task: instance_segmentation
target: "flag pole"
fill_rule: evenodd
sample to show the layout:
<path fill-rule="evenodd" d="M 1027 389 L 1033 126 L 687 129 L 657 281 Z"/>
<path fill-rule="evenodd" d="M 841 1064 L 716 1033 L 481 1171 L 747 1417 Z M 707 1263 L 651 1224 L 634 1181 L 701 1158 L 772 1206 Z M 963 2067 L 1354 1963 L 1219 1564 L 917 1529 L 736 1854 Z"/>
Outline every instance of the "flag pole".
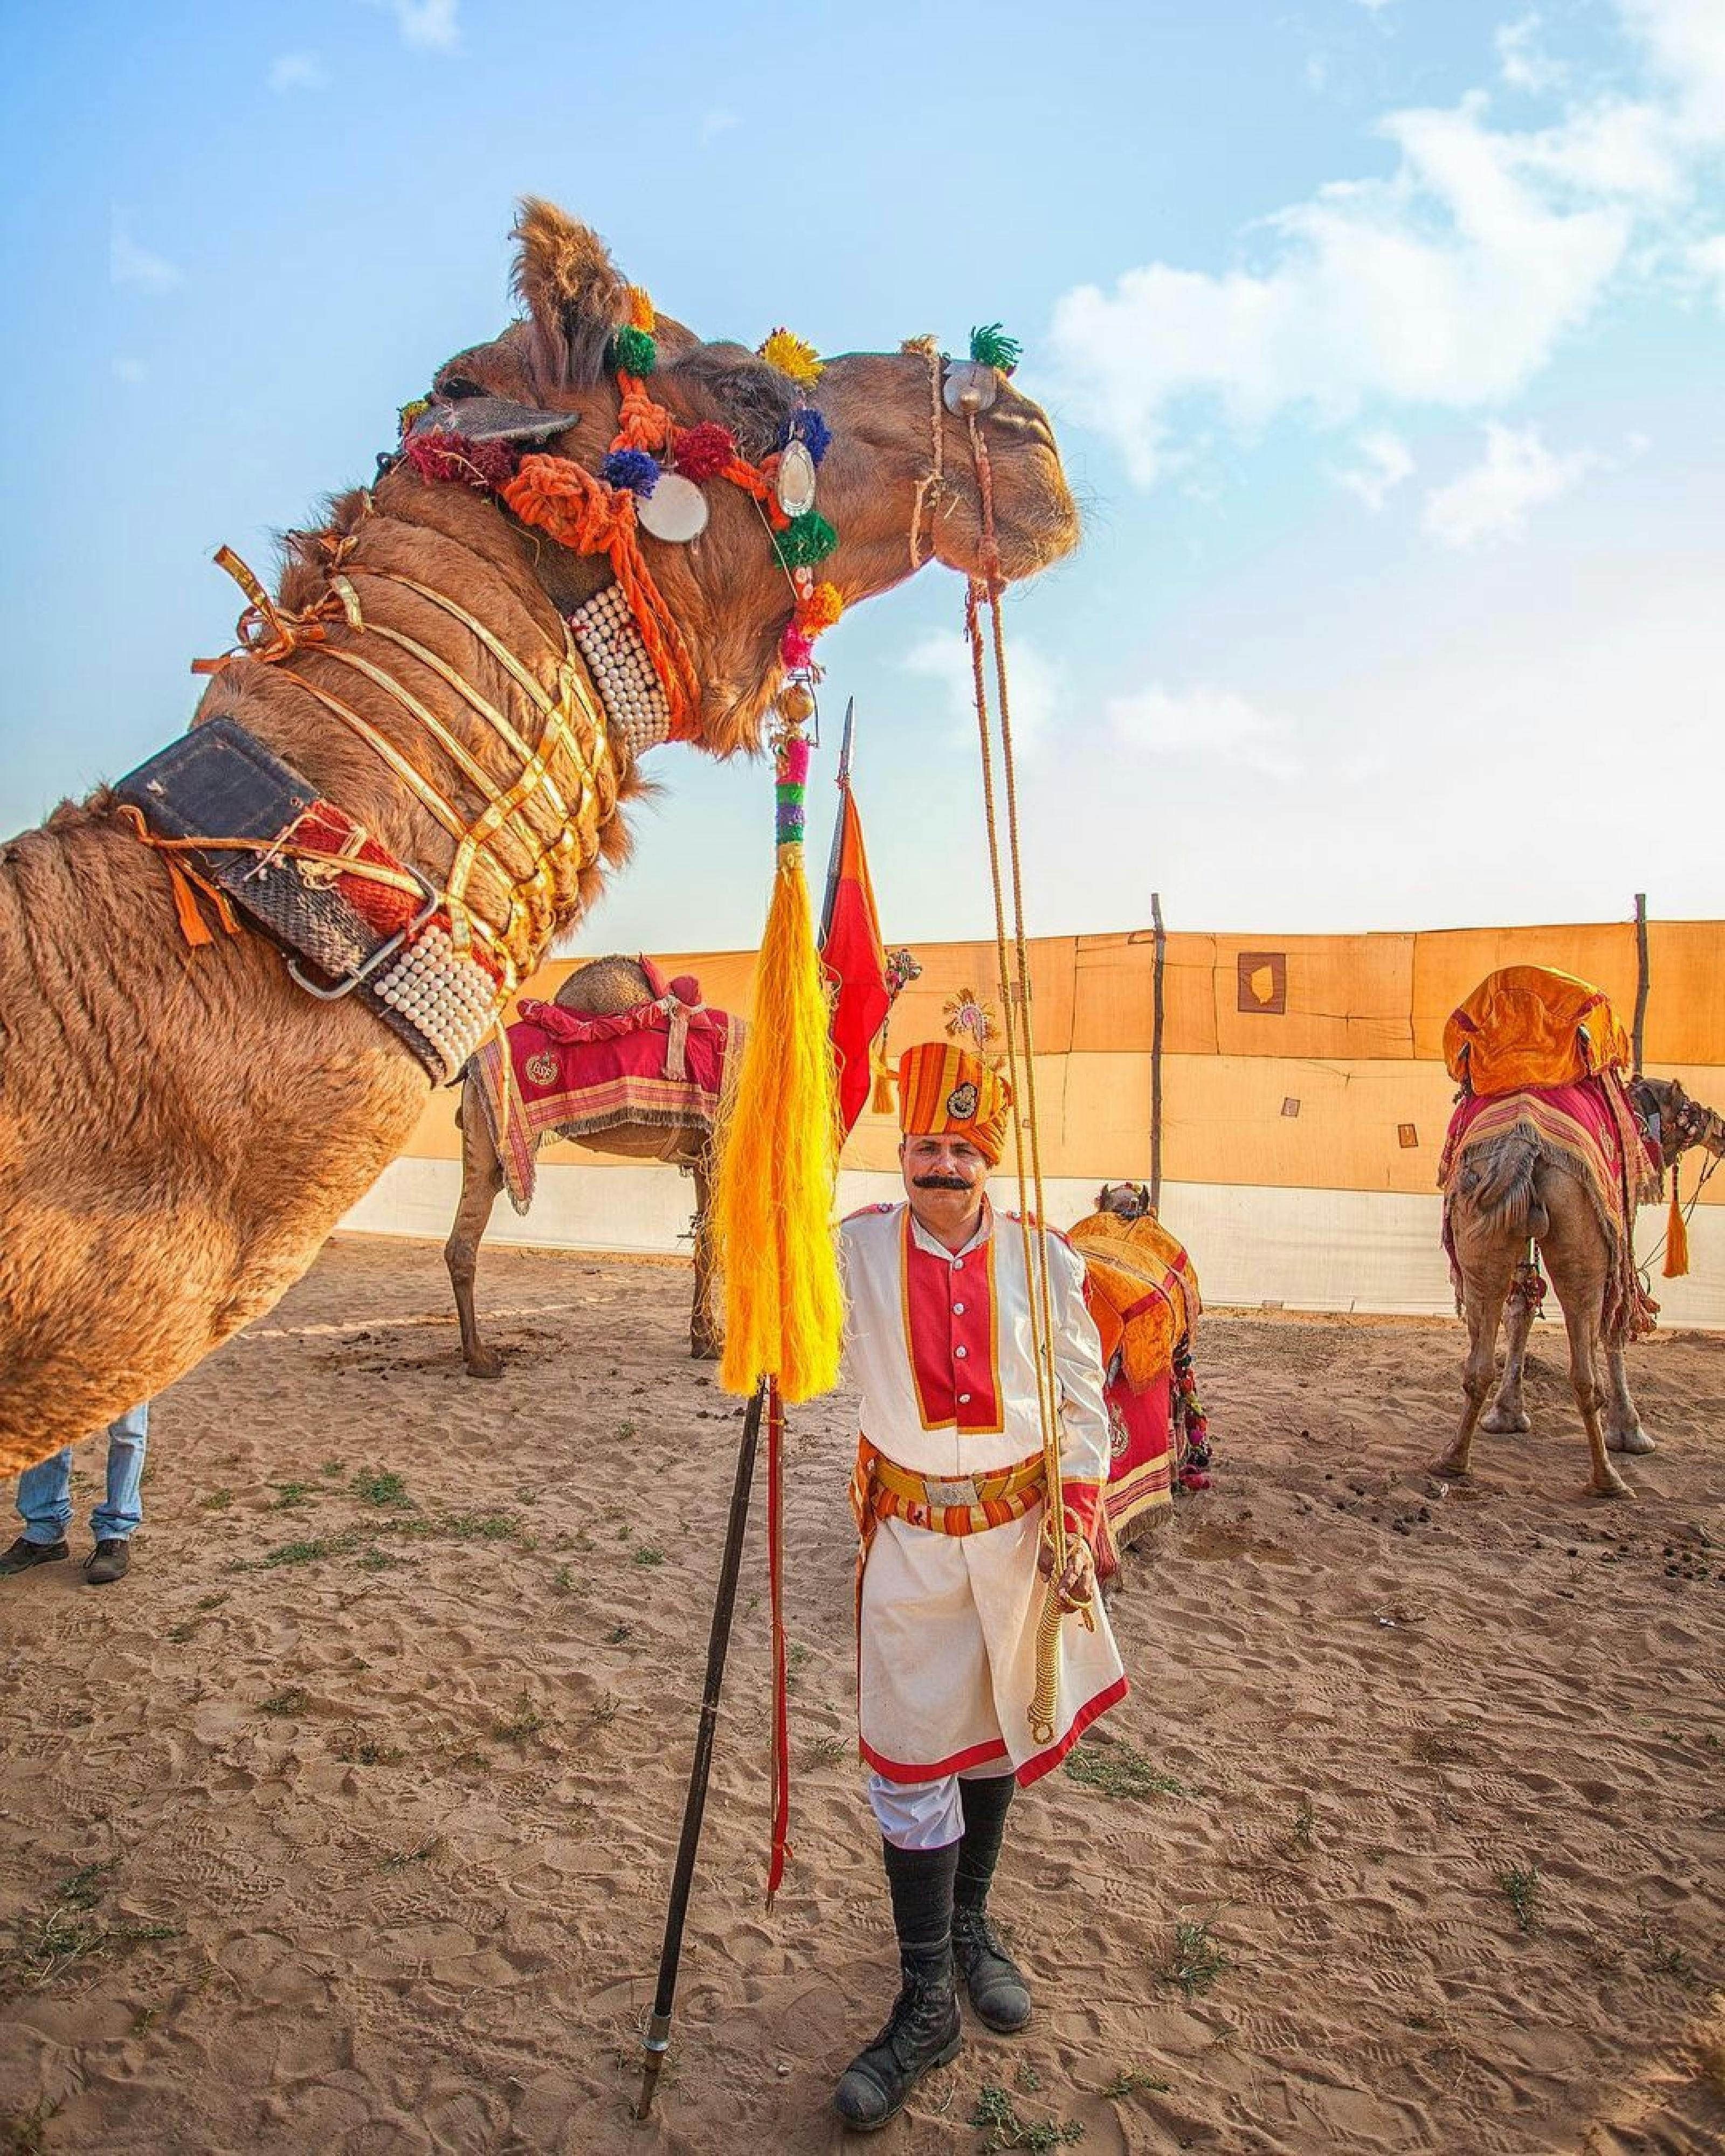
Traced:
<path fill-rule="evenodd" d="M 839 878 L 840 859 L 845 824 L 845 806 L 849 790 L 854 737 L 855 697 L 848 698 L 842 740 L 834 781 L 839 797 L 839 806 L 834 821 L 819 942 L 824 947 L 830 932 Z"/>
<path fill-rule="evenodd" d="M 721 1689 L 730 1639 L 742 1546 L 748 1514 L 759 1431 L 770 1381 L 763 1378 L 748 1404 L 740 1440 L 721 1565 L 711 1622 L 705 1687 L 670 1895 L 665 1917 L 655 2003 L 644 2038 L 643 2081 L 634 2117 L 639 2122 L 649 2118 L 659 2075 L 667 2052 L 685 1917 L 701 1831 Z"/>

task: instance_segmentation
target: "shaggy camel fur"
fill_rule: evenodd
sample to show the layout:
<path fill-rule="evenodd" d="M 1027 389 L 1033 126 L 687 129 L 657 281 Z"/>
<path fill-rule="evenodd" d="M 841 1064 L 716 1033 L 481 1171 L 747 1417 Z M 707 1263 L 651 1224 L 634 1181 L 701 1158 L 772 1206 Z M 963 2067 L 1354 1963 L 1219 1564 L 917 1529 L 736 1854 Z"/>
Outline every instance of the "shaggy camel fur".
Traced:
<path fill-rule="evenodd" d="M 1608 1454 L 1645 1455 L 1656 1445 L 1642 1428 L 1627 1386 L 1622 1343 L 1605 1343 L 1601 1323 L 1612 1254 L 1589 1194 L 1575 1174 L 1512 1135 L 1471 1148 L 1450 1203 L 1452 1235 L 1471 1343 L 1463 1373 L 1464 1412 L 1455 1441 L 1430 1471 L 1451 1479 L 1466 1476 L 1476 1429 L 1497 1433 L 1527 1432 L 1532 1425 L 1522 1404 L 1522 1376 L 1537 1298 L 1527 1291 L 1536 1270 L 1529 1260 L 1529 1242 L 1537 1244 L 1562 1309 L 1568 1338 L 1571 1383 L 1586 1431 L 1592 1463 L 1591 1491 L 1600 1496 L 1631 1497 L 1635 1493 L 1611 1464 Z M 1666 1168 L 1694 1145 L 1725 1156 L 1725 1118 L 1688 1098 L 1676 1081 L 1638 1079 L 1630 1086 L 1631 1098 L 1656 1133 Z M 1496 1400 L 1486 1409 L 1493 1383 L 1497 1337 L 1507 1301 L 1509 1305 L 1508 1354 Z"/>
<path fill-rule="evenodd" d="M 164 863 L 134 838 L 101 792 L 0 847 L 0 1476 L 33 1464 L 164 1388 L 278 1299 L 409 1137 L 429 1095 L 428 1075 L 384 1026 L 352 1001 L 322 1005 L 295 987 L 275 947 L 248 932 L 192 952 L 181 937 Z M 459 485 L 429 485 L 398 464 L 367 495 L 346 495 L 324 531 L 293 536 L 279 598 L 294 609 L 324 600 L 335 545 L 372 620 L 419 639 L 526 728 L 528 700 L 472 633 L 374 571 L 393 567 L 459 600 L 543 680 L 564 647 L 560 615 L 609 575 L 519 524 L 490 498 Z M 984 569 L 980 486 L 965 422 L 931 401 L 930 362 L 922 350 L 839 357 L 811 393 L 835 436 L 820 475 L 822 508 L 842 537 L 823 571 L 851 603 L 902 583 L 917 563 L 916 521 L 939 561 L 968 575 Z M 567 420 L 547 446 L 596 470 L 618 426 L 619 388 L 602 362 L 609 335 L 629 318 L 628 288 L 594 234 L 547 203 L 528 201 L 518 221 L 516 283 L 527 316 L 440 370 L 439 396 L 504 398 Z M 450 797 L 477 802 L 457 765 L 392 698 L 305 643 L 277 664 L 241 659 L 211 685 L 202 711 L 227 712 L 401 857 L 445 883 L 454 844 L 388 768 L 301 688 L 319 682 L 343 696 Z M 791 599 L 752 500 L 716 482 L 706 534 L 686 548 L 645 542 L 647 560 L 692 651 L 701 689 L 699 745 L 718 755 L 757 748 L 782 675 L 778 648 Z M 979 425 L 991 456 L 1001 576 L 1029 576 L 1076 544 L 1077 520 L 1047 419 L 1005 382 Z M 731 426 L 747 455 L 763 454 L 793 395 L 790 382 L 737 345 L 710 345 L 661 315 L 654 392 L 684 426 L 707 418 Z M 367 660 L 404 680 L 501 786 L 517 776 L 502 744 L 458 695 L 382 638 L 363 638 Z M 576 919 L 628 848 L 620 815 L 603 831 L 603 860 L 563 875 L 535 957 Z M 330 645 L 355 638 L 337 618 Z M 619 800 L 642 783 L 625 767 Z"/>
<path fill-rule="evenodd" d="M 480 1338 L 475 1306 L 475 1281 L 479 1247 L 506 1178 L 476 1086 L 464 1083 L 459 1121 L 463 1136 L 461 1197 L 444 1254 L 456 1301 L 465 1368 L 470 1376 L 491 1380 L 502 1375 L 503 1358 Z M 694 1281 L 691 1321 L 691 1353 L 700 1359 L 716 1359 L 721 1349 L 712 1312 L 711 1250 L 707 1225 L 712 1163 L 711 1129 L 697 1125 L 675 1127 L 623 1123 L 589 1135 L 567 1129 L 542 1132 L 540 1140 L 555 1136 L 596 1151 L 634 1159 L 661 1162 L 690 1171 L 696 1188 L 693 1230 Z M 616 954 L 590 961 L 571 973 L 556 993 L 557 1005 L 590 1016 L 610 1015 L 630 1009 L 655 993 L 638 961 Z"/>

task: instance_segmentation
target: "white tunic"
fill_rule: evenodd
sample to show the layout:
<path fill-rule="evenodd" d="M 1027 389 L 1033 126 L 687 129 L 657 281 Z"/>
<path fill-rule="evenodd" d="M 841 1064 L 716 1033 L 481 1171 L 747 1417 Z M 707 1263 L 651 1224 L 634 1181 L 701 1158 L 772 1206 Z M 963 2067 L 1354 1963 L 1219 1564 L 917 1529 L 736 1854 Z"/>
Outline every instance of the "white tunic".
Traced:
<path fill-rule="evenodd" d="M 1041 1502 L 1020 1518 L 968 1535 L 951 1535 L 891 1517 L 880 1520 L 866 1560 L 859 1596 L 859 1718 L 861 1753 L 872 1767 L 895 1781 L 916 1782 L 1006 1759 L 1026 1784 L 1057 1765 L 1084 1727 L 1126 1694 L 1126 1676 L 1100 1599 L 1093 1604 L 1094 1631 L 1076 1614 L 1061 1624 L 1061 1661 L 1053 1742 L 1039 1747 L 1028 1723 L 1035 1675 L 1035 1634 L 1046 1591 L 1036 1563 L 1044 1517 Z M 919 1476 L 942 1479 L 998 1472 L 1040 1454 L 1042 1442 L 1033 1355 L 1032 1308 L 1022 1229 L 1015 1216 L 995 1214 L 985 1200 L 982 1227 L 964 1250 L 952 1254 L 919 1228 L 906 1204 L 867 1209 L 843 1222 L 840 1245 L 847 1295 L 845 1377 L 861 1394 L 861 1434 L 886 1458 Z M 1108 1470 L 1109 1440 L 1097 1333 L 1083 1301 L 1083 1264 L 1060 1237 L 1046 1235 L 1065 1503 L 1088 1523 Z"/>

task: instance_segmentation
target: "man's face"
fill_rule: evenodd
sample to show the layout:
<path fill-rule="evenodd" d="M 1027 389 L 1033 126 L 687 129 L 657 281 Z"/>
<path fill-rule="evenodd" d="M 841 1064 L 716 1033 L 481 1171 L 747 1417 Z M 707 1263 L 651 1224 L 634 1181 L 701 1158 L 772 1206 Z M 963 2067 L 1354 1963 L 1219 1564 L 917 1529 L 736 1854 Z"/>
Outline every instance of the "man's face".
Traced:
<path fill-rule="evenodd" d="M 960 1136 L 936 1135 L 908 1137 L 901 1142 L 900 1155 L 903 1180 L 914 1214 L 947 1220 L 968 1216 L 978 1207 L 989 1171 L 988 1163 L 974 1144 Z"/>

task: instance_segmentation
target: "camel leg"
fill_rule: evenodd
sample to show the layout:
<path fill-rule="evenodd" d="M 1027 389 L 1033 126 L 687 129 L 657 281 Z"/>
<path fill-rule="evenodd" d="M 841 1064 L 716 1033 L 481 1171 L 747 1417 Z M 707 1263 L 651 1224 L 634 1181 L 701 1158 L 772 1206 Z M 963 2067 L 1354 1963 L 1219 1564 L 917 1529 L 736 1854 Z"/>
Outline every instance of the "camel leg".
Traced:
<path fill-rule="evenodd" d="M 1608 1459 L 1602 1419 L 1606 1393 L 1599 1380 L 1599 1363 L 1604 1353 L 1600 1332 L 1610 1253 L 1582 1185 L 1572 1177 L 1552 1177 L 1546 1203 L 1550 1224 L 1541 1242 L 1547 1270 L 1563 1309 L 1569 1341 L 1571 1382 L 1587 1434 L 1592 1469 L 1591 1490 L 1597 1496 L 1630 1498 L 1635 1494 Z"/>
<path fill-rule="evenodd" d="M 1461 1422 L 1450 1450 L 1428 1471 L 1445 1478 L 1463 1478 L 1468 1474 L 1471 1443 L 1494 1378 L 1497 1342 L 1504 1307 L 1512 1281 L 1514 1256 L 1487 1247 L 1477 1252 L 1477 1261 L 1467 1263 L 1463 1273 L 1466 1313 L 1471 1344 L 1463 1370 L 1464 1409 Z"/>
<path fill-rule="evenodd" d="M 495 1380 L 503 1374 L 501 1355 L 480 1341 L 475 1314 L 474 1290 L 478 1250 L 504 1179 L 503 1169 L 471 1086 L 464 1088 L 460 1120 L 463 1134 L 461 1193 L 455 1219 L 444 1251 L 455 1297 L 460 1328 L 462 1353 L 469 1376 Z"/>
<path fill-rule="evenodd" d="M 711 1163 L 710 1150 L 704 1146 L 691 1164 L 694 1181 L 696 1205 L 693 1241 L 694 1286 L 691 1323 L 691 1353 L 692 1358 L 712 1361 L 720 1359 L 721 1349 L 716 1317 L 711 1306 L 713 1290 L 713 1257 L 710 1215 L 711 1189 Z"/>
<path fill-rule="evenodd" d="M 1506 1360 L 1497 1397 L 1481 1416 L 1479 1428 L 1490 1434 L 1522 1434 L 1529 1431 L 1532 1424 L 1523 1405 L 1522 1389 L 1526 1356 L 1535 1307 L 1525 1294 L 1512 1294 L 1509 1301 L 1506 1332 Z"/>
<path fill-rule="evenodd" d="M 1631 1455 L 1645 1455 L 1656 1450 L 1655 1440 L 1645 1431 L 1627 1385 L 1624 1352 L 1620 1348 L 1606 1353 L 1607 1382 L 1604 1419 L 1604 1440 L 1607 1450 Z"/>

